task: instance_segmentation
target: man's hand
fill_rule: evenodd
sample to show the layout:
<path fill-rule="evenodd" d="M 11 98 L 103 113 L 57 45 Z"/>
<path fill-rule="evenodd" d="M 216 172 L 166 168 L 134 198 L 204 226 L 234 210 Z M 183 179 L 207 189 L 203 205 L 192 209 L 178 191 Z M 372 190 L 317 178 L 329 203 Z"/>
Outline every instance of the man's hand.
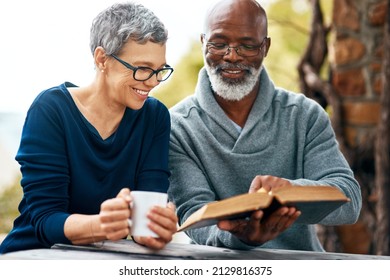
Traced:
<path fill-rule="evenodd" d="M 227 220 L 221 221 L 218 224 L 219 229 L 228 231 L 246 243 L 250 245 L 258 246 L 277 237 L 281 233 L 291 226 L 297 219 L 301 213 L 293 207 L 281 207 L 264 220 L 263 219 L 264 212 L 261 210 L 256 211 L 251 215 L 249 220 L 235 220 L 231 221 Z"/>
<path fill-rule="evenodd" d="M 264 212 L 261 210 L 256 211 L 250 216 L 249 220 L 235 220 L 231 221 L 227 220 L 218 222 L 218 227 L 222 230 L 228 231 L 233 234 L 246 243 L 252 245 L 260 245 L 277 237 L 281 233 L 291 226 L 302 213 L 293 207 L 281 207 L 274 212 L 267 218 L 263 220 Z M 266 176 L 259 176 L 261 175 L 255 177 L 252 181 L 249 189 L 249 193 L 252 193 L 262 189 L 266 192 L 270 192 L 273 190 L 283 187 L 293 187 L 289 181 L 278 177 L 265 175 Z"/>
<path fill-rule="evenodd" d="M 267 192 L 269 192 L 273 190 L 273 189 L 277 189 L 283 187 L 292 187 L 292 184 L 288 181 L 284 179 L 278 177 L 267 175 L 257 175 L 252 181 L 248 192 L 251 193 L 255 192 L 262 188 Z"/>

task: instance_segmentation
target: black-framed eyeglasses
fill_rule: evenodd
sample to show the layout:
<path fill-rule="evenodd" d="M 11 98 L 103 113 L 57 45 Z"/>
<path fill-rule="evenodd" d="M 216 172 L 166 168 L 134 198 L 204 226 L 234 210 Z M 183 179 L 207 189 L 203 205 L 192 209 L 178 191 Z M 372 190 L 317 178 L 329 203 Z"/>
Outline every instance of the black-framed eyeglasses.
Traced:
<path fill-rule="evenodd" d="M 154 75 L 156 75 L 158 83 L 167 80 L 170 76 L 174 70 L 173 68 L 168 65 L 167 65 L 160 69 L 155 70 L 149 67 L 143 67 L 145 66 L 137 67 L 136 67 L 124 61 L 112 53 L 111 56 L 127 68 L 133 71 L 133 78 L 138 81 L 145 81 L 149 79 Z"/>
<path fill-rule="evenodd" d="M 207 51 L 211 54 L 223 56 L 227 55 L 231 49 L 235 50 L 237 54 L 243 57 L 250 57 L 257 56 L 262 48 L 264 47 L 266 40 L 267 42 L 268 37 L 264 37 L 264 38 L 260 44 L 261 45 L 254 45 L 244 44 L 236 46 L 229 46 L 229 45 L 225 43 L 207 42 L 206 45 Z M 201 34 L 205 40 L 205 34 Z"/>

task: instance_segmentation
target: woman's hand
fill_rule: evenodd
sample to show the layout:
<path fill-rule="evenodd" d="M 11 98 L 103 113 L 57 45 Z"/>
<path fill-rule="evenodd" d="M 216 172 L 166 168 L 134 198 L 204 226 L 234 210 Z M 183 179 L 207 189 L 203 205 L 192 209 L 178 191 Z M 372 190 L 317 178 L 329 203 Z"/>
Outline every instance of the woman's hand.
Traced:
<path fill-rule="evenodd" d="M 130 205 L 131 200 L 130 191 L 128 188 L 123 188 L 118 194 L 116 198 L 105 200 L 101 205 L 101 209 L 99 214 L 100 226 L 102 232 L 108 240 L 112 240 L 114 241 L 119 240 L 125 238 L 129 235 L 130 231 L 128 223 L 128 218 L 129 220 L 131 214 Z"/>
<path fill-rule="evenodd" d="M 170 201 L 165 208 L 156 206 L 151 209 L 147 216 L 150 219 L 149 228 L 153 231 L 159 236 L 158 238 L 148 237 L 135 237 L 134 240 L 138 243 L 153 249 L 161 249 L 172 240 L 173 236 L 177 231 L 177 225 L 178 221 L 177 217 L 175 213 L 175 206 Z"/>
<path fill-rule="evenodd" d="M 116 241 L 127 237 L 130 233 L 129 223 L 128 221 L 131 216 L 130 204 L 132 200 L 129 189 L 125 188 L 120 191 L 116 198 L 106 200 L 102 203 L 99 215 L 100 225 L 101 230 L 108 240 Z M 156 206 L 151 209 L 147 216 L 150 219 L 149 228 L 159 236 L 158 238 L 148 237 L 135 237 L 135 241 L 138 243 L 153 249 L 161 249 L 172 240 L 173 236 L 177 231 L 177 224 L 178 220 L 175 211 L 175 207 L 170 201 L 165 208 Z"/>

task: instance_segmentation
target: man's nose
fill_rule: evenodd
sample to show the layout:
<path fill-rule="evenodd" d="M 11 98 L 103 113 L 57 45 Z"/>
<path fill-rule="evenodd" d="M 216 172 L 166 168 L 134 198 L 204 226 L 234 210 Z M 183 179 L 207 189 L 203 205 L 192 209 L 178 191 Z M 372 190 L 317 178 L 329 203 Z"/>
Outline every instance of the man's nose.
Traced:
<path fill-rule="evenodd" d="M 223 57 L 225 59 L 223 60 L 231 61 L 235 61 L 242 60 L 242 55 L 241 57 L 238 53 L 238 48 L 236 47 L 228 47 L 227 51 L 226 52 Z"/>

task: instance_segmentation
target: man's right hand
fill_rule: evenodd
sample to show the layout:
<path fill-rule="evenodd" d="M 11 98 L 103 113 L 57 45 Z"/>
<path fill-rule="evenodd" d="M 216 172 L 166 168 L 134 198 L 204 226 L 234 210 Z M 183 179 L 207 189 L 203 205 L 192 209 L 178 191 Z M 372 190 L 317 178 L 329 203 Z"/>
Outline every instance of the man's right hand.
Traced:
<path fill-rule="evenodd" d="M 255 211 L 248 220 L 227 220 L 218 222 L 218 227 L 222 230 L 228 231 L 246 243 L 252 245 L 258 246 L 275 238 L 293 224 L 302 213 L 293 207 L 281 207 L 266 218 L 264 220 L 264 212 L 261 210 Z M 293 185 L 287 180 L 278 177 L 267 175 L 257 175 L 252 181 L 248 192 L 251 193 L 261 190 L 261 189 L 267 192 L 283 187 L 293 187 Z"/>
<path fill-rule="evenodd" d="M 302 213 L 293 207 L 281 207 L 264 220 L 263 221 L 264 212 L 261 210 L 256 211 L 250 216 L 249 220 L 226 220 L 218 222 L 218 228 L 222 230 L 228 231 L 249 245 L 259 246 L 275 238 L 293 224 Z"/>

